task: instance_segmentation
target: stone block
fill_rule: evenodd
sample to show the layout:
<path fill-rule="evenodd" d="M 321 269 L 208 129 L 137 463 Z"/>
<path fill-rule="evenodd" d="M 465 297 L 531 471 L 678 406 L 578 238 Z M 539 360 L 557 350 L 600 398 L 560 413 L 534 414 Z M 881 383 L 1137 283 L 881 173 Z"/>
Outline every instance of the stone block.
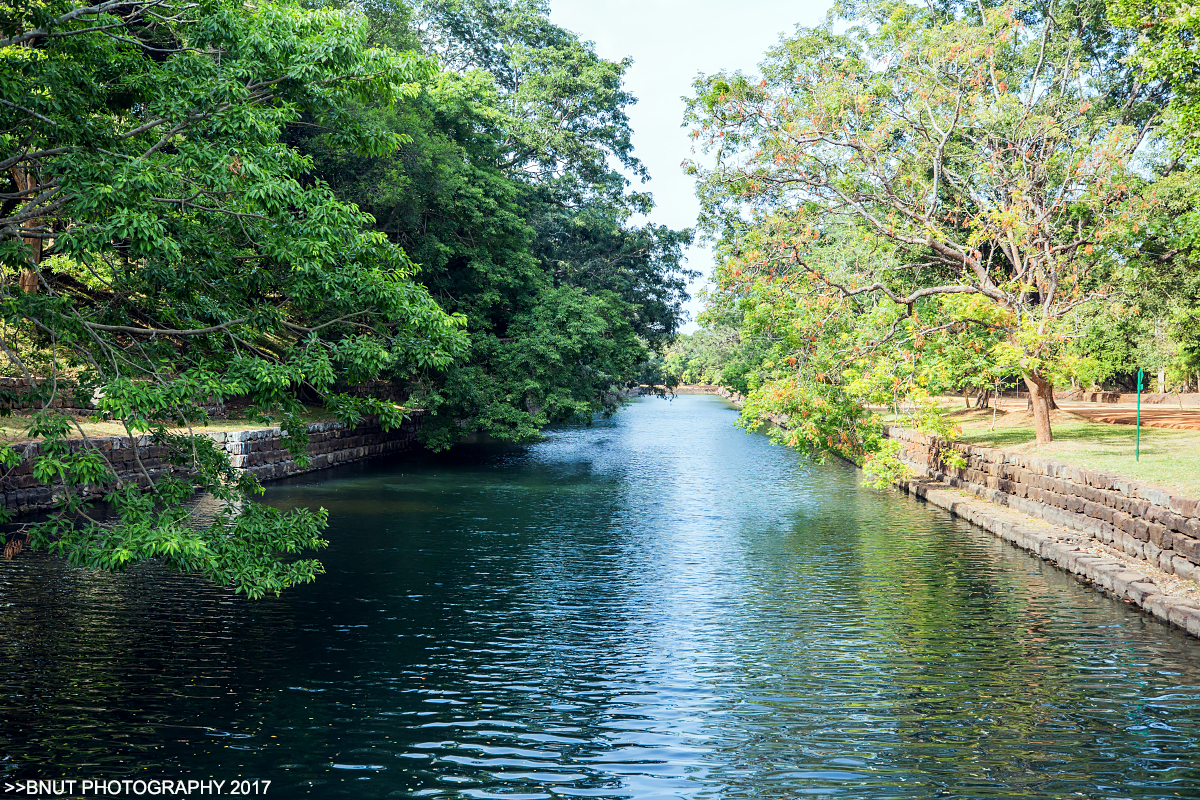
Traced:
<path fill-rule="evenodd" d="M 1156 517 L 1153 521 L 1157 522 L 1170 530 L 1182 532 L 1186 532 L 1186 518 L 1172 512 L 1162 509 L 1158 509 L 1156 513 Z"/>
<path fill-rule="evenodd" d="M 1200 540 L 1181 535 L 1176 535 L 1172 537 L 1172 547 L 1176 552 L 1195 564 L 1200 564 Z"/>
<path fill-rule="evenodd" d="M 1144 557 L 1144 549 L 1141 541 L 1125 533 L 1119 533 L 1115 535 L 1113 544 L 1128 554 L 1140 558 Z"/>
<path fill-rule="evenodd" d="M 1151 504 L 1165 508 L 1169 506 L 1172 497 L 1166 492 L 1149 487 L 1140 487 L 1139 495 Z"/>
<path fill-rule="evenodd" d="M 1172 558 L 1172 571 L 1176 574 L 1187 579 L 1195 580 L 1200 568 L 1188 560 L 1177 555 Z"/>
<path fill-rule="evenodd" d="M 1157 546 L 1151 541 L 1143 544 L 1143 547 L 1145 560 L 1152 564 L 1158 565 L 1160 556 L 1163 551 L 1161 547 Z"/>
<path fill-rule="evenodd" d="M 1174 598 L 1166 595 L 1156 593 L 1148 596 L 1143 600 L 1142 607 L 1149 613 L 1158 618 L 1169 622 L 1169 616 L 1170 608 L 1173 603 Z"/>
<path fill-rule="evenodd" d="M 1093 562 L 1086 565 L 1086 574 L 1089 579 L 1102 588 L 1110 592 L 1116 593 L 1114 587 L 1113 578 L 1120 568 L 1102 563 Z"/>
<path fill-rule="evenodd" d="M 1194 518 L 1200 517 L 1200 500 L 1184 497 L 1172 496 L 1166 504 L 1171 511 L 1182 516 Z"/>
<path fill-rule="evenodd" d="M 1200 637 L 1200 608 L 1190 607 L 1178 609 L 1178 613 L 1184 623 L 1179 626 L 1186 629 L 1189 634 L 1196 637 Z"/>
<path fill-rule="evenodd" d="M 1147 597 L 1157 594 L 1159 590 L 1152 580 L 1147 579 L 1131 581 L 1127 584 L 1124 595 L 1129 600 L 1140 606 L 1143 605 Z"/>
<path fill-rule="evenodd" d="M 1167 608 L 1169 622 L 1181 628 L 1188 629 L 1189 622 L 1200 619 L 1200 608 L 1190 601 L 1178 598 L 1170 598 L 1161 604 Z"/>

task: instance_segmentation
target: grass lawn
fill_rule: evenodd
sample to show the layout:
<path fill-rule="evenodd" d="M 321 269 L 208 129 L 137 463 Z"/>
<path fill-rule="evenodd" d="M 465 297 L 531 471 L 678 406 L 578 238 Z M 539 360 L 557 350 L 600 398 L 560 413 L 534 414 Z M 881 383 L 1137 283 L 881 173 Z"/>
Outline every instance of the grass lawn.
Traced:
<path fill-rule="evenodd" d="M 964 411 L 960 409 L 947 412 L 963 429 L 960 438 L 966 442 L 1022 453 L 1034 454 L 1089 468 L 1114 472 L 1144 483 L 1154 484 L 1174 493 L 1200 498 L 1200 431 L 1175 430 L 1142 427 L 1140 461 L 1135 459 L 1136 427 L 1099 423 L 1062 411 L 1052 413 L 1053 443 L 1040 447 L 1034 444 L 1035 437 L 1031 413 L 1025 411 L 998 413 L 994 429 L 989 430 L 993 420 L 991 411 Z"/>

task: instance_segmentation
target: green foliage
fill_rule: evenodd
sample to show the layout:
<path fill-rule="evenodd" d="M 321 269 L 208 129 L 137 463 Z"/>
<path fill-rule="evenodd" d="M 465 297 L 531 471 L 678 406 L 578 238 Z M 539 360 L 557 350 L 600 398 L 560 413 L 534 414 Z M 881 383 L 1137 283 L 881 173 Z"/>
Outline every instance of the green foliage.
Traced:
<path fill-rule="evenodd" d="M 68 417 L 49 411 L 35 417 L 31 433 L 44 438 L 35 476 L 44 483 L 61 482 L 59 511 L 29 529 L 33 546 L 51 546 L 81 565 L 114 569 L 153 556 L 256 596 L 310 579 L 320 571 L 316 562 L 290 558 L 302 549 L 319 546 L 324 514 L 272 511 L 246 500 L 258 485 L 234 473 L 205 436 L 170 433 L 168 428 L 204 425 L 207 407 L 231 397 L 246 397 L 259 419 L 280 422 L 292 451 L 304 457 L 303 401 L 324 400 L 350 420 L 370 411 L 397 425 L 401 412 L 392 405 L 345 399 L 345 388 L 381 375 L 445 368 L 466 351 L 462 318 L 447 314 L 414 278 L 417 270 L 402 249 L 374 228 L 372 218 L 310 177 L 311 159 L 283 141 L 280 134 L 300 124 L 321 126 L 331 145 L 370 157 L 392 152 L 406 140 L 402 133 L 373 126 L 350 111 L 365 102 L 385 105 L 416 96 L 435 70 L 423 56 L 369 47 L 364 18 L 331 10 L 304 10 L 283 2 L 252 6 L 221 0 L 190 4 L 122 0 L 87 8 L 57 1 L 4 6 L 0 19 L 0 238 L 2 346 L 11 368 L 34 381 L 33 399 L 47 408 L 68 385 L 85 398 L 98 397 L 101 415 L 125 422 L 139 467 L 143 447 L 163 448 L 179 472 L 122 481 L 93 441 L 71 451 L 64 439 L 78 429 Z M 202 525 L 184 501 L 196 491 L 210 492 L 217 506 Z M 105 518 L 85 487 L 112 484 Z M 37 292 L 19 291 L 15 278 L 20 272 L 33 277 Z"/>
<path fill-rule="evenodd" d="M 471 342 L 466 360 L 413 373 L 393 370 L 394 379 L 410 380 L 415 400 L 431 413 L 421 433 L 430 447 L 445 447 L 474 430 L 518 442 L 536 437 L 544 425 L 613 410 L 617 395 L 611 390 L 638 379 L 640 364 L 674 338 L 690 274 L 681 267 L 682 249 L 691 239 L 691 232 L 629 223 L 632 214 L 649 210 L 650 197 L 628 190 L 628 181 L 611 166 L 619 163 L 637 176 L 643 169 L 632 155 L 625 107 L 633 100 L 620 86 L 627 63 L 601 60 L 588 43 L 548 22 L 545 4 L 473 1 L 421 3 L 414 12 L 424 44 L 449 66 L 418 95 L 386 108 L 370 103 L 354 107 L 356 118 L 409 139 L 394 153 L 364 156 L 345 149 L 317 129 L 296 130 L 294 142 L 314 159 L 314 172 L 340 196 L 372 214 L 377 228 L 423 266 L 419 279 L 448 311 L 463 315 Z M 381 25 L 392 13 L 387 7 L 368 5 L 368 14 Z"/>
<path fill-rule="evenodd" d="M 915 425 L 940 435 L 951 432 L 930 404 L 930 395 L 967 388 L 990 388 L 1018 376 L 1045 396 L 1073 376 L 1072 343 L 1126 285 L 1130 264 L 1128 237 L 1144 230 L 1153 207 L 1133 162 L 1162 102 L 1124 63 L 1131 37 L 1094 35 L 1082 23 L 1099 19 L 1100 7 L 1074 5 L 1053 11 L 1027 3 L 918 5 L 891 1 L 880 5 L 838 4 L 825 23 L 783 39 L 762 64 L 760 77 L 728 72 L 698 79 L 687 117 L 699 146 L 712 157 L 711 165 L 694 162 L 707 227 L 718 239 L 717 304 L 735 319 L 742 340 L 761 343 L 759 367 L 745 371 L 750 422 L 796 413 L 807 415 L 783 437 L 805 452 L 828 451 L 862 460 L 875 453 L 887 460 L 863 407 L 882 406 L 909 413 Z M 1048 405 L 1038 401 L 1039 437 L 1050 439 Z M 1131 96 L 1115 102 L 1106 92 L 1135 84 Z"/>
<path fill-rule="evenodd" d="M 726 375 L 726 370 L 731 367 L 743 345 L 736 329 L 707 326 L 692 334 L 679 336 L 661 358 L 662 383 L 669 385 L 687 384 L 730 385 L 732 377 Z"/>
<path fill-rule="evenodd" d="M 1131 61 L 1142 73 L 1138 76 L 1142 82 L 1166 81 L 1172 90 L 1167 109 L 1165 131 L 1184 152 L 1193 155 L 1200 151 L 1200 60 L 1195 39 L 1200 32 L 1200 11 L 1192 4 L 1178 0 L 1109 0 L 1109 15 L 1116 24 L 1136 32 L 1138 48 Z"/>
<path fill-rule="evenodd" d="M 1200 363 L 1200 343 L 1196 321 L 1200 316 L 1200 190 L 1195 163 L 1181 162 L 1165 153 L 1153 164 L 1160 177 L 1139 188 L 1152 210 L 1142 227 L 1126 224 L 1120 232 L 1122 271 L 1127 288 L 1125 302 L 1111 311 L 1125 341 L 1109 341 L 1093 349 L 1093 355 L 1103 361 L 1125 353 L 1122 383 L 1132 389 L 1138 366 L 1150 369 L 1167 368 L 1170 385 L 1196 387 L 1197 367 Z"/>
<path fill-rule="evenodd" d="M 30 432 L 44 441 L 34 476 L 56 488 L 59 510 L 27 531 L 33 546 L 50 546 L 80 565 L 117 569 L 144 558 L 159 558 L 255 596 L 314 578 L 321 568 L 300 551 L 322 546 L 323 513 L 275 512 L 249 501 L 258 484 L 232 470 L 199 432 L 209 407 L 237 397 L 260 422 L 280 425 L 293 456 L 306 459 L 305 408 L 317 401 L 350 424 L 372 416 L 389 429 L 415 404 L 432 413 L 426 439 L 439 448 L 476 429 L 518 441 L 533 438 L 545 424 L 614 409 L 620 387 L 675 336 L 688 275 L 680 263 L 691 233 L 629 222 L 652 205 L 615 167 L 645 176 L 632 152 L 622 77 L 630 62 L 606 62 L 588 43 L 550 23 L 545 3 L 468 0 L 422 4 L 269 2 L 112 0 L 90 8 L 53 0 L 0 8 L 0 341 L 11 371 L 31 378 L 32 400 L 43 407 Z M 66 390 L 97 402 L 100 416 L 125 423 L 140 477 L 121 476 L 95 442 L 67 445 L 80 426 L 50 409 Z M 141 466 L 147 447 L 177 467 L 172 475 L 157 475 Z M 406 408 L 389 399 L 398 388 L 412 395 Z M 206 492 L 203 511 L 188 498 Z"/>

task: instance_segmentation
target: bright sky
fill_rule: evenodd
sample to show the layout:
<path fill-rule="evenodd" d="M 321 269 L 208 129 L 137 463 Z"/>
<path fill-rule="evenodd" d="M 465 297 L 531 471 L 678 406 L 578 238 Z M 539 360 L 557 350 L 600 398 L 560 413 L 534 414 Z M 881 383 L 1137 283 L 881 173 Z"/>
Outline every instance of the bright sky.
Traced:
<path fill-rule="evenodd" d="M 683 96 L 692 94 L 691 83 L 699 73 L 711 74 L 724 69 L 754 72 L 765 51 L 798 24 L 810 26 L 819 23 L 831 4 L 829 0 L 800 0 L 794 3 L 775 0 L 558 0 L 551 0 L 551 21 L 594 42 L 600 55 L 613 61 L 629 56 L 635 62 L 626 74 L 626 87 L 640 100 L 629 112 L 634 134 L 635 155 L 646 165 L 652 179 L 639 189 L 652 191 L 657 204 L 650 221 L 678 228 L 694 226 L 698 211 L 692 178 L 684 174 L 679 164 L 690 155 L 691 141 L 682 125 L 684 110 Z M 708 247 L 696 245 L 688 252 L 689 266 L 703 274 L 691 287 L 693 296 L 704 285 L 713 267 Z M 703 309 L 695 299 L 687 307 L 693 319 L 683 330 L 695 331 L 694 317 Z"/>

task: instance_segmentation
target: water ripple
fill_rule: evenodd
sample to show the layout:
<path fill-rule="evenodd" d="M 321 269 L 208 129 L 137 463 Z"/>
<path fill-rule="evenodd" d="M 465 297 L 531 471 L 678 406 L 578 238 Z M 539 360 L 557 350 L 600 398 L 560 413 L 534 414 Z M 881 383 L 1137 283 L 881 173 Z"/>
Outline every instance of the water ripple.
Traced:
<path fill-rule="evenodd" d="M 77 571 L 41 554 L 26 555 L 1 569 L 0 777 L 210 777 L 229 773 L 272 781 L 273 797 L 610 798 L 1200 798 L 1200 644 L 931 508 L 860 486 L 853 470 L 838 464 L 816 467 L 731 427 L 734 413 L 713 398 L 684 397 L 670 403 L 649 398 L 592 427 L 562 429 L 533 447 L 469 445 L 445 455 L 410 457 L 293 479 L 270 489 L 267 500 L 281 507 L 322 504 L 332 512 L 325 574 L 316 584 L 256 604 L 148 564 L 114 576 Z"/>

